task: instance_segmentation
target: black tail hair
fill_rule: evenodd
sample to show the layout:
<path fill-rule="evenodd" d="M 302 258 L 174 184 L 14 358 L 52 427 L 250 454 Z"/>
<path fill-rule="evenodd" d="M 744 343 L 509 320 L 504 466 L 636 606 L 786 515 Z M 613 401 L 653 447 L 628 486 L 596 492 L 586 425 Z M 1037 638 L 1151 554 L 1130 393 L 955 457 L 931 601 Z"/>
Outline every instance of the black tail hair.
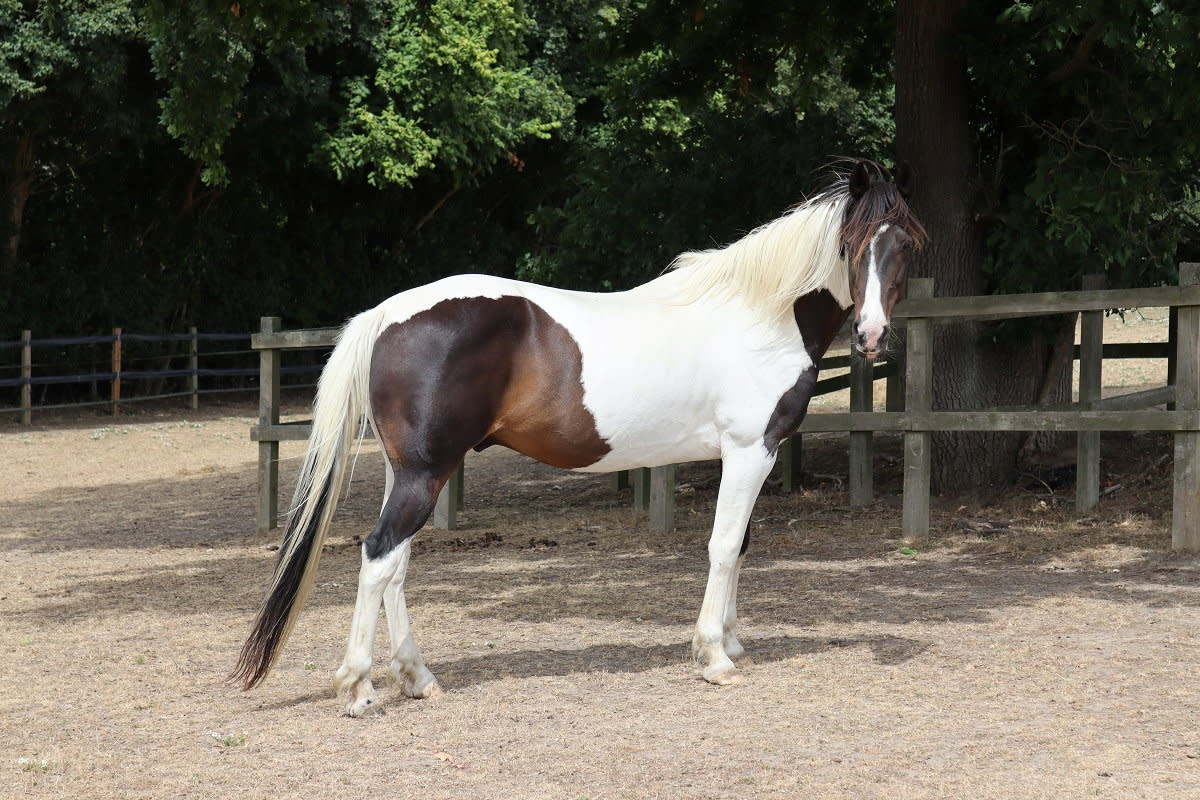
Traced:
<path fill-rule="evenodd" d="M 301 513 L 294 513 L 284 536 L 270 591 L 259 610 L 252 629 L 229 676 L 229 681 L 241 683 L 243 689 L 250 689 L 262 682 L 271 669 L 307 596 L 320 554 L 319 532 L 329 499 L 333 476 L 327 474 L 313 513 L 307 516 L 307 523 L 301 531 L 297 529 L 302 517 Z"/>

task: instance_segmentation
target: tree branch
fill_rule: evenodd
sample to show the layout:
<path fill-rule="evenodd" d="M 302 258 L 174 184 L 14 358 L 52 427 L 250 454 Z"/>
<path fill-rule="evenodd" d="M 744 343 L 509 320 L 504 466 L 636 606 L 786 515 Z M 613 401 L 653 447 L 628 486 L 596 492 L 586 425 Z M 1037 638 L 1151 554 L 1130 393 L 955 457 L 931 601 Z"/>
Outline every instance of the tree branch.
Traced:
<path fill-rule="evenodd" d="M 1052 86 L 1066 80 L 1087 68 L 1088 62 L 1100 29 L 1100 21 L 1095 21 L 1084 34 L 1080 42 L 1069 60 L 1050 73 L 1045 80 L 1045 85 Z"/>
<path fill-rule="evenodd" d="M 456 184 L 439 199 L 434 204 L 424 216 L 414 225 L 413 230 L 414 233 L 419 231 L 431 220 L 444 204 L 454 196 L 461 188 L 461 184 Z"/>

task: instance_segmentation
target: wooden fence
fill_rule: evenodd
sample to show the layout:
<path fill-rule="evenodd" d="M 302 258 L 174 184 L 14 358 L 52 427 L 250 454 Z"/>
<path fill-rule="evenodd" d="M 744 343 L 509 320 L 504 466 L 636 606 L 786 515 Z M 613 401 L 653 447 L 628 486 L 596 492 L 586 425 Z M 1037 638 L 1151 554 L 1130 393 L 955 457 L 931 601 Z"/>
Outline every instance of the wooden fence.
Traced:
<path fill-rule="evenodd" d="M 934 298 L 932 280 L 911 280 L 908 298 L 892 316 L 907 323 L 905 411 L 873 415 L 851 421 L 855 430 L 900 430 L 904 436 L 904 490 L 903 531 L 906 538 L 920 540 L 929 534 L 930 434 L 935 431 L 1074 431 L 1079 434 L 1076 506 L 1083 511 L 1095 505 L 1099 496 L 1099 432 L 1104 431 L 1166 431 L 1175 433 L 1172 547 L 1177 551 L 1200 552 L 1200 264 L 1180 264 L 1180 286 L 1122 290 L 1106 290 L 981 297 Z M 932 324 L 955 320 L 992 320 L 1075 312 L 1081 313 L 1080 376 L 1080 401 L 1067 408 L 1034 408 L 949 411 L 932 409 L 933 354 L 932 349 Z M 1102 316 L 1106 309 L 1166 306 L 1174 310 L 1174 356 L 1168 385 L 1160 390 L 1101 400 Z M 1174 406 L 1166 411 L 1146 407 L 1164 403 Z"/>
<path fill-rule="evenodd" d="M 254 351 L 247 349 L 249 333 L 201 333 L 193 326 L 188 333 L 148 334 L 128 333 L 117 327 L 105 335 L 35 338 L 30 330 L 23 330 L 19 341 L 0 341 L 0 353 L 6 357 L 0 364 L 0 392 L 16 388 L 20 400 L 15 406 L 0 405 L 0 413 L 19 413 L 22 424 L 31 425 L 35 411 L 105 405 L 118 417 L 122 402 L 188 397 L 191 408 L 198 408 L 200 395 L 252 390 L 259 373 L 250 360 Z M 290 367 L 288 375 L 302 374 L 307 379 L 319 372 L 319 367 Z M 45 394 L 50 389 L 64 389 L 59 398 L 46 403 Z M 8 351 L 19 349 L 19 366 L 9 363 Z M 80 399 L 74 390 L 83 384 L 91 399 Z M 107 399 L 100 399 L 99 385 L 108 384 Z M 35 403 L 35 387 L 40 387 L 43 399 Z M 213 366 L 232 363 L 238 366 Z M 207 385 L 201 388 L 202 377 Z"/>
<path fill-rule="evenodd" d="M 872 502 L 872 437 L 875 432 L 897 432 L 904 438 L 903 533 L 909 541 L 920 541 L 929 535 L 931 433 L 937 431 L 1050 431 L 1078 433 L 1076 507 L 1086 511 L 1099 501 L 1099 435 L 1101 431 L 1166 431 L 1175 433 L 1172 547 L 1177 551 L 1200 552 L 1200 264 L 1181 264 L 1179 286 L 1122 290 L 1086 289 L 1082 291 L 970 297 L 934 298 L 931 279 L 911 279 L 907 299 L 896 307 L 892 321 L 907 328 L 904 376 L 891 364 L 873 365 L 860 359 L 826 358 L 822 368 L 851 367 L 850 374 L 818 381 L 818 394 L 850 387 L 849 412 L 808 414 L 798 434 L 821 432 L 850 432 L 849 501 L 856 506 Z M 993 320 L 1078 312 L 1081 316 L 1079 402 L 1063 407 L 948 411 L 932 409 L 932 325 L 953 320 Z M 260 352 L 260 412 L 250 437 L 259 444 L 259 529 L 274 528 L 278 517 L 278 442 L 307 439 L 310 422 L 279 423 L 279 361 L 283 350 L 332 347 L 337 330 L 332 328 L 281 331 L 278 318 L 266 316 L 250 344 Z M 1111 308 L 1171 307 L 1173 320 L 1172 344 L 1104 345 L 1102 339 L 1103 313 Z M 1168 357 L 1168 384 L 1160 389 L 1100 399 L 1101 364 L 1105 357 Z M 673 525 L 674 465 L 616 476 L 617 485 L 632 485 L 635 506 L 648 511 L 653 529 L 668 529 Z M 438 498 L 434 525 L 451 528 L 462 505 L 463 477 L 461 469 Z M 792 487 L 798 459 L 798 440 L 781 447 L 779 462 L 785 491 Z M 872 382 L 882 377 L 888 380 L 885 411 L 872 410 Z M 1151 408 L 1168 403 L 1168 410 Z M 1084 284 L 1096 286 L 1095 277 Z"/>

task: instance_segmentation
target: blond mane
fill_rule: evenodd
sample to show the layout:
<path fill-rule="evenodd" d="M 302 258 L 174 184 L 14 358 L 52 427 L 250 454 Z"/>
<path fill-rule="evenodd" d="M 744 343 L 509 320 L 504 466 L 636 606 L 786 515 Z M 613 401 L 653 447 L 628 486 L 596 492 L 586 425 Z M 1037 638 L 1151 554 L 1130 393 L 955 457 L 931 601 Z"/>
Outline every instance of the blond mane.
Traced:
<path fill-rule="evenodd" d="M 668 268 L 685 276 L 680 286 L 680 301 L 692 302 L 706 296 L 727 299 L 736 298 L 770 316 L 790 314 L 795 300 L 803 295 L 826 288 L 843 308 L 851 305 L 847 259 L 842 257 L 841 232 L 849 197 L 845 192 L 831 191 L 817 196 L 723 248 L 685 252 L 677 257 Z"/>

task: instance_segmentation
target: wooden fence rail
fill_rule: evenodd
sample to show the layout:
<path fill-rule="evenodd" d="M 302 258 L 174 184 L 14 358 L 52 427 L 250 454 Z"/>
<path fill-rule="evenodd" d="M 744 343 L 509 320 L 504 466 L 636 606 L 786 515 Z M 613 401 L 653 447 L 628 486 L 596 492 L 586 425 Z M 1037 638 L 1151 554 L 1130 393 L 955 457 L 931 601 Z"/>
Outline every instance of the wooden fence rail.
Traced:
<path fill-rule="evenodd" d="M 785 443 L 779 458 L 785 491 L 793 485 L 798 460 L 798 440 L 803 433 L 851 432 L 849 496 L 853 506 L 872 502 L 872 435 L 876 432 L 902 433 L 904 443 L 903 534 L 916 542 L 928 536 L 931 462 L 930 440 L 932 432 L 984 430 L 1077 432 L 1077 506 L 1081 511 L 1093 507 L 1099 500 L 1099 433 L 1103 431 L 1164 431 L 1176 434 L 1172 545 L 1178 551 L 1200 552 L 1200 264 L 1182 264 L 1180 286 L 1117 290 L 1097 289 L 1098 279 L 1088 278 L 1083 291 L 997 296 L 934 298 L 930 279 L 910 280 L 908 298 L 896 307 L 893 320 L 907 328 L 904 376 L 891 364 L 873 366 L 861 359 L 825 358 L 823 369 L 851 366 L 850 374 L 821 380 L 817 393 L 851 388 L 850 411 L 808 414 L 794 442 Z M 1081 342 L 1075 353 L 1080 362 L 1080 402 L 1066 406 L 950 411 L 933 409 L 933 324 L 958 319 L 991 320 L 1081 312 Z M 278 317 L 263 317 L 261 331 L 251 337 L 252 347 L 260 352 L 260 413 L 250 437 L 259 444 L 259 529 L 274 528 L 278 515 L 278 442 L 308 438 L 309 422 L 279 423 L 278 377 L 283 350 L 332 347 L 337 333 L 335 328 L 280 331 Z M 1172 343 L 1103 345 L 1102 314 L 1111 308 L 1171 307 L 1173 313 Z M 1100 369 L 1103 358 L 1169 358 L 1168 386 L 1106 399 L 1099 398 Z M 635 471 L 617 482 L 632 485 L 635 505 L 649 512 L 651 527 L 665 530 L 673 525 L 674 466 Z M 462 503 L 462 467 L 439 498 L 433 524 L 452 528 Z M 872 409 L 872 383 L 881 377 L 888 380 L 886 411 Z M 1166 403 L 1169 410 L 1151 408 Z"/>

